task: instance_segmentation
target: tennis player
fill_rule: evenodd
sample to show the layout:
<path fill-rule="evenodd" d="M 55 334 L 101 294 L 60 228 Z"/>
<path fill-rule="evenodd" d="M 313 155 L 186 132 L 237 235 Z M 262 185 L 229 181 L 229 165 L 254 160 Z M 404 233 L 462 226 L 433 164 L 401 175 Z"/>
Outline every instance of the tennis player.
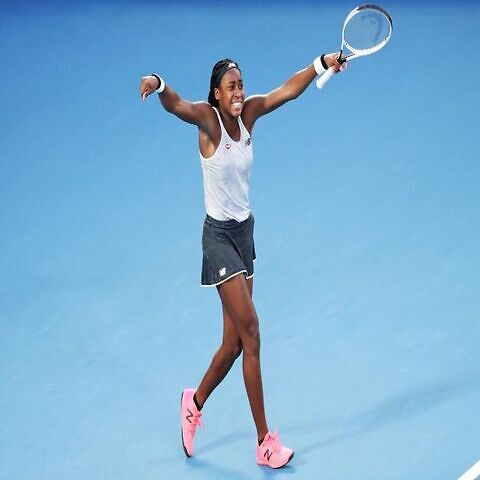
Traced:
<path fill-rule="evenodd" d="M 346 66 L 337 62 L 338 54 L 332 53 L 317 57 L 312 64 L 296 73 L 282 85 L 269 93 L 245 97 L 243 78 L 238 64 L 230 59 L 221 60 L 214 65 L 211 76 L 208 102 L 192 102 L 182 99 L 157 73 L 141 78 L 140 92 L 143 100 L 152 93 L 157 93 L 164 108 L 182 120 L 198 127 L 200 158 L 203 174 L 206 214 L 202 237 L 203 259 L 201 279 L 202 286 L 215 286 L 221 299 L 223 314 L 223 339 L 198 387 L 184 389 L 181 398 L 181 427 L 183 448 L 188 457 L 193 455 L 195 430 L 201 423 L 202 409 L 210 395 L 224 378 L 239 355 L 243 353 L 243 377 L 257 433 L 256 460 L 258 464 L 276 468 L 285 466 L 294 456 L 294 450 L 283 446 L 277 432 L 271 432 L 266 421 L 260 363 L 260 337 L 258 320 L 252 298 L 255 252 L 253 235 L 254 221 L 249 202 L 249 184 L 253 155 L 252 132 L 258 118 L 271 112 L 302 94 L 312 81 L 331 66 L 337 72 Z"/>

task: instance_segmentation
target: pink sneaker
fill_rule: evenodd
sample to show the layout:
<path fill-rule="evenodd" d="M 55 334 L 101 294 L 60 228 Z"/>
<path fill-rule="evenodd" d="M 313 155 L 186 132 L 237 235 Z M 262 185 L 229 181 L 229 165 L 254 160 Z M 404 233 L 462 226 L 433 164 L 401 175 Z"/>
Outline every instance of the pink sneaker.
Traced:
<path fill-rule="evenodd" d="M 182 443 L 185 454 L 189 457 L 193 455 L 194 447 L 194 437 L 197 426 L 202 426 L 201 418 L 202 414 L 197 408 L 193 400 L 196 389 L 186 389 L 182 392 L 181 401 L 181 425 Z"/>
<path fill-rule="evenodd" d="M 283 446 L 280 441 L 277 430 L 275 433 L 268 432 L 260 446 L 257 446 L 257 464 L 268 466 L 274 468 L 279 468 L 284 466 L 294 457 L 294 450 Z"/>

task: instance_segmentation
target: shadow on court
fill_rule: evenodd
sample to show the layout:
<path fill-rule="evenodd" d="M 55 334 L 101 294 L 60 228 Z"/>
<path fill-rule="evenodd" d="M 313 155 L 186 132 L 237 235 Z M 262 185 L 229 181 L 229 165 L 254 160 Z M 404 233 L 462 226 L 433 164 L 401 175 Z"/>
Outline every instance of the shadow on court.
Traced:
<path fill-rule="evenodd" d="M 224 467 L 206 460 L 194 457 L 184 460 L 188 467 L 200 472 L 203 471 L 208 474 L 208 478 L 214 478 L 234 480 L 250 480 L 251 476 Z M 285 468 L 275 470 L 264 467 L 258 467 L 262 472 L 263 476 L 270 478 L 280 474 L 283 475 L 294 474 L 297 470 L 288 464 Z M 236 435 L 228 435 L 227 439 Z M 236 439 L 232 441 L 238 440 Z"/>

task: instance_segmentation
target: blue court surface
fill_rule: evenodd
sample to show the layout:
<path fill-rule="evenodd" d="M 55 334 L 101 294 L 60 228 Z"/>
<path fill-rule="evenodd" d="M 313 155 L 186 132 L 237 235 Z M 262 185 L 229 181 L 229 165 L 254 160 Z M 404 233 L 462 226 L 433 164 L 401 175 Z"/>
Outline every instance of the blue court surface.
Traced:
<path fill-rule="evenodd" d="M 310 2 L 26 2 L 0 1 L 0 480 L 193 479 L 455 480 L 480 459 L 480 96 L 479 91 L 480 3 L 386 0 L 382 5 L 393 15 L 394 31 L 390 44 L 375 56 L 357 61 L 319 92 L 313 84 L 301 97 L 256 123 L 251 203 L 256 219 L 255 301 L 261 324 L 263 373 L 267 415 L 271 429 L 278 427 L 283 441 L 297 450 L 289 467 L 275 472 L 255 465 L 255 431 L 238 362 L 204 407 L 205 428 L 197 432 L 195 457 L 187 460 L 180 445 L 179 402 L 182 388 L 197 385 L 221 339 L 221 310 L 216 290 L 200 288 L 201 234 L 204 215 L 202 182 L 195 129 L 166 113 L 154 96 L 142 103 L 139 93 L 140 76 L 156 71 L 185 98 L 199 100 L 207 98 L 211 68 L 218 59 L 231 56 L 242 68 L 247 94 L 271 91 L 322 52 L 338 50 L 342 20 L 356 2 Z"/>

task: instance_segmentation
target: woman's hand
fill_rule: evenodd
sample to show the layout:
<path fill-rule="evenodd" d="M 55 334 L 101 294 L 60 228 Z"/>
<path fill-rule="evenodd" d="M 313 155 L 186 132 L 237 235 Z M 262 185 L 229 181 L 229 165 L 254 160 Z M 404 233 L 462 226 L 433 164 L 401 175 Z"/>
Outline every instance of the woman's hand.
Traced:
<path fill-rule="evenodd" d="M 159 83 L 158 79 L 154 76 L 149 75 L 151 76 L 148 76 L 142 77 L 141 81 L 140 90 L 142 100 L 144 100 L 159 87 Z"/>
<path fill-rule="evenodd" d="M 327 66 L 332 68 L 336 72 L 342 71 L 347 68 L 347 64 L 346 57 L 342 54 L 339 62 L 339 52 L 335 52 L 333 53 L 327 54 L 324 56 L 324 60 Z"/>

